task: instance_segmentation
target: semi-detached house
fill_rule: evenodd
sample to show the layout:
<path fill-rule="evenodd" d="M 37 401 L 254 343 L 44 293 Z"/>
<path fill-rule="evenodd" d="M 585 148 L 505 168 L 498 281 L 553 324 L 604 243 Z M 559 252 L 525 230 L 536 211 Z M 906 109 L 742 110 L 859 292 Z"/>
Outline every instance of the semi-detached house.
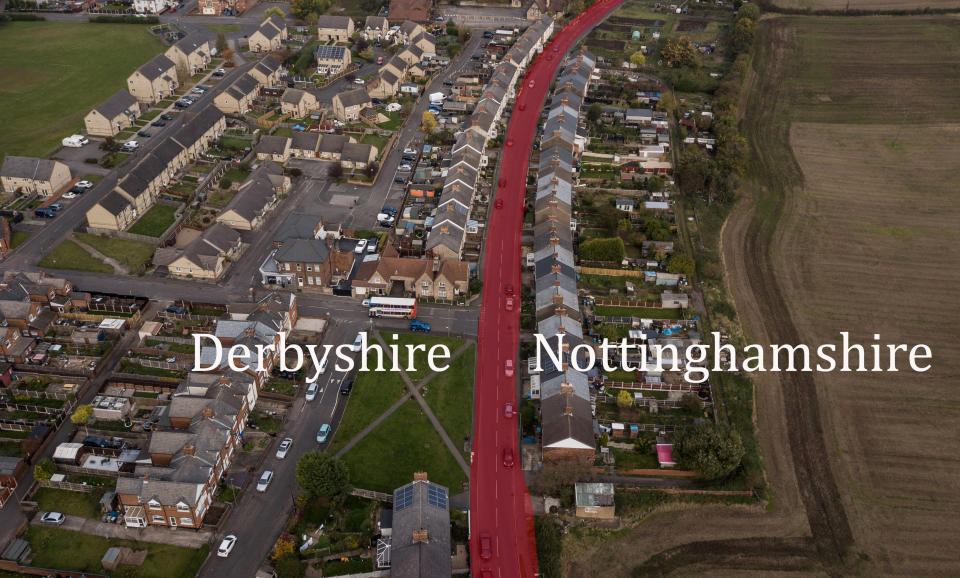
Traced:
<path fill-rule="evenodd" d="M 318 36 L 318 40 L 323 43 L 336 42 L 348 42 L 354 31 L 354 23 L 352 19 L 346 16 L 323 15 L 319 17 L 317 22 Z"/>
<path fill-rule="evenodd" d="M 248 36 L 248 45 L 251 52 L 270 52 L 279 50 L 283 47 L 283 43 L 288 37 L 288 31 L 286 23 L 279 15 L 274 14 L 259 25 L 258 29 Z"/>
<path fill-rule="evenodd" d="M 84 118 L 85 127 L 88 134 L 95 136 L 115 136 L 120 132 L 132 126 L 141 113 L 140 106 L 136 98 L 124 89 L 116 93 L 90 111 Z"/>
<path fill-rule="evenodd" d="M 5 192 L 12 193 L 19 191 L 35 194 L 44 197 L 52 195 L 68 184 L 71 179 L 70 168 L 62 162 L 52 160 L 8 155 L 0 168 L 0 183 Z"/>
<path fill-rule="evenodd" d="M 162 54 L 155 57 L 135 71 L 127 80 L 128 91 L 142 104 L 152 105 L 161 100 L 171 97 L 178 86 L 176 64 L 166 55 Z"/>
<path fill-rule="evenodd" d="M 167 49 L 165 55 L 180 68 L 187 71 L 191 75 L 199 73 L 203 71 L 211 61 L 211 48 L 208 40 L 202 40 L 198 39 L 194 36 L 186 36 Z"/>

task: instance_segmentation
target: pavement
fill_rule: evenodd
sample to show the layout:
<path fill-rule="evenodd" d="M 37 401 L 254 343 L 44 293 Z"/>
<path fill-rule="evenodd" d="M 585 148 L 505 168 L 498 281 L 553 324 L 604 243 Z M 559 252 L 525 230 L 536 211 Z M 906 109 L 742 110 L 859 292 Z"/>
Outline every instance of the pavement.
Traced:
<path fill-rule="evenodd" d="M 210 532 L 187 529 L 176 529 L 160 527 L 134 528 L 128 528 L 122 524 L 113 524 L 78 516 L 67 515 L 63 524 L 58 527 L 62 529 L 76 531 L 107 538 L 114 538 L 175 545 L 191 548 L 198 548 L 209 542 L 212 536 Z M 41 522 L 39 513 L 30 523 L 40 526 L 50 526 Z"/>
<path fill-rule="evenodd" d="M 532 505 L 523 474 L 523 468 L 518 465 L 508 468 L 503 465 L 503 454 L 508 450 L 519 457 L 517 417 L 504 417 L 504 405 L 509 402 L 517 407 L 517 377 L 505 373 L 508 359 L 518 368 L 519 328 L 519 308 L 507 312 L 503 306 L 507 285 L 519 295 L 522 266 L 520 252 L 528 161 L 541 110 L 550 85 L 562 60 L 537 57 L 521 82 L 515 104 L 525 103 L 524 111 L 515 106 L 505 139 L 521 154 L 503 154 L 499 172 L 497 198 L 504 201 L 503 207 L 493 211 L 488 224 L 482 277 L 485 281 L 478 332 L 478 346 L 475 397 L 475 431 L 471 463 L 470 530 L 471 569 L 474 576 L 537 576 L 537 562 Z M 555 35 L 543 51 L 565 54 L 581 36 L 625 0 L 599 0 Z M 486 557 L 481 545 L 481 538 L 490 542 Z"/>

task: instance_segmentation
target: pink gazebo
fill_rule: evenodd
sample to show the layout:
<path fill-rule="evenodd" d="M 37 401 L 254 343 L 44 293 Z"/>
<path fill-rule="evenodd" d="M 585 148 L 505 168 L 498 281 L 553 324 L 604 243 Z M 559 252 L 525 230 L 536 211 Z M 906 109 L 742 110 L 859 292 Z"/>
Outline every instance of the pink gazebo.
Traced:
<path fill-rule="evenodd" d="M 658 461 L 661 468 L 672 468 L 676 465 L 673 458 L 673 444 L 662 444 L 658 443 L 656 446 Z"/>

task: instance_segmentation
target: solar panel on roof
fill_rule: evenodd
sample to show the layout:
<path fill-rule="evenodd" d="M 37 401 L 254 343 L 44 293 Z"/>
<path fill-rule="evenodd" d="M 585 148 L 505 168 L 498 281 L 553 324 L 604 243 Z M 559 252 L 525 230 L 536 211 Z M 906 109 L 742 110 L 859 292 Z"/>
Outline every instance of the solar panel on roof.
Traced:
<path fill-rule="evenodd" d="M 413 501 L 413 489 L 412 485 L 408 485 L 396 490 L 396 493 L 394 503 L 394 511 L 396 512 L 401 511 L 412 505 Z"/>
<path fill-rule="evenodd" d="M 439 486 L 431 485 L 428 486 L 428 502 L 429 504 L 445 510 L 447 507 L 447 493 L 445 489 Z"/>
<path fill-rule="evenodd" d="M 316 57 L 320 59 L 335 58 L 343 58 L 345 49 L 343 46 L 336 46 L 320 45 L 316 47 Z"/>

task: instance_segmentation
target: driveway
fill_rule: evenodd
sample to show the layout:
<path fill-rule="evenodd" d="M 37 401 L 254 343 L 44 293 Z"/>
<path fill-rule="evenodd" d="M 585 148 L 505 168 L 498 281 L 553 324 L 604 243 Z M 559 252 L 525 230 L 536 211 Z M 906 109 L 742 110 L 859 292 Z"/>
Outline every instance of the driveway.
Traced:
<path fill-rule="evenodd" d="M 112 524 L 77 516 L 67 516 L 60 528 L 102 537 L 167 544 L 191 548 L 199 548 L 204 544 L 210 543 L 213 533 L 204 530 L 176 529 L 155 527 L 139 528 L 129 528 L 122 524 Z M 34 517 L 31 523 L 38 526 L 49 526 L 40 522 L 40 514 Z"/>

